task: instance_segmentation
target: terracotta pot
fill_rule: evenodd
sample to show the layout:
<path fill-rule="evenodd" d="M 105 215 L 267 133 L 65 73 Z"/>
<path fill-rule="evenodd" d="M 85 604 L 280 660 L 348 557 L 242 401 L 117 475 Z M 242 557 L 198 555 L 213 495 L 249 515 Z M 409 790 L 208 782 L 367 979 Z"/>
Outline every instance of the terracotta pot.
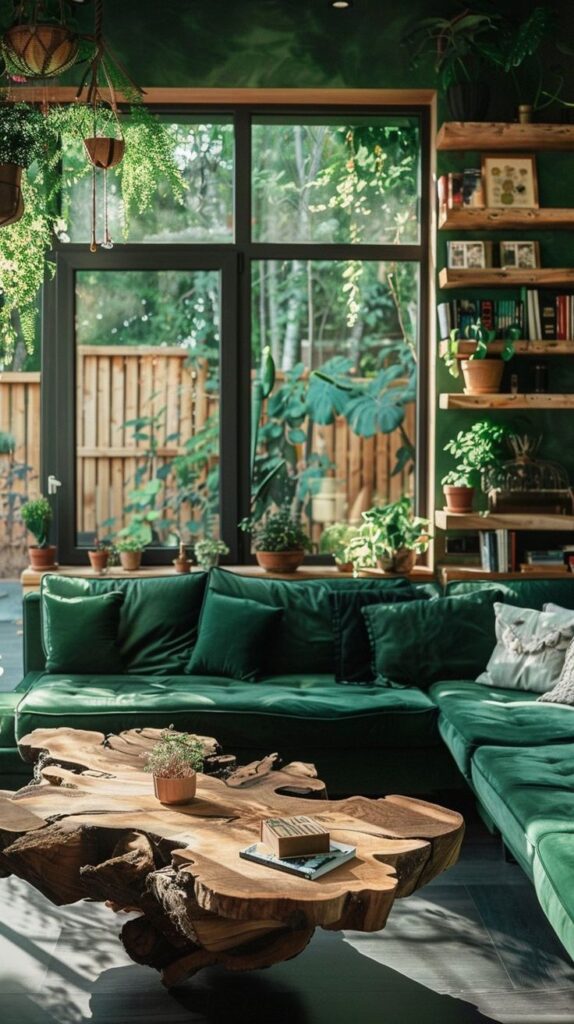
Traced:
<path fill-rule="evenodd" d="M 465 384 L 464 394 L 493 394 L 499 391 L 505 364 L 499 359 L 490 359 L 472 359 L 460 361 Z"/>
<path fill-rule="evenodd" d="M 408 574 L 413 570 L 416 563 L 417 557 L 416 552 L 406 548 L 401 548 L 394 553 L 392 558 L 390 571 L 400 574 Z"/>
<path fill-rule="evenodd" d="M 0 164 L 0 226 L 6 226 L 19 220 L 24 212 L 24 205 L 21 187 L 21 178 L 23 168 L 15 164 Z"/>
<path fill-rule="evenodd" d="M 181 778 L 168 778 L 153 776 L 155 797 L 163 804 L 170 805 L 182 805 L 191 802 L 195 796 L 197 784 L 197 775 L 194 771 L 193 775 Z"/>
<path fill-rule="evenodd" d="M 266 571 L 286 574 L 295 572 L 301 564 L 305 556 L 305 552 L 302 550 L 298 550 L 279 552 L 270 552 L 256 551 L 256 558 L 259 565 Z"/>
<path fill-rule="evenodd" d="M 17 72 L 27 77 L 38 78 L 55 77 L 73 65 L 78 55 L 78 40 L 76 35 L 64 25 L 35 23 L 15 25 L 4 32 L 3 43 L 8 58 L 9 70 Z"/>
<path fill-rule="evenodd" d="M 36 545 L 30 545 L 28 550 L 30 561 L 30 568 L 38 570 L 44 570 L 56 567 L 56 547 L 52 545 L 40 548 Z"/>
<path fill-rule="evenodd" d="M 464 486 L 444 485 L 443 490 L 446 504 L 445 506 L 446 510 L 455 513 L 472 513 L 475 488 Z"/>
<path fill-rule="evenodd" d="M 108 549 L 97 549 L 95 550 L 89 550 L 88 555 L 90 563 L 95 572 L 101 573 L 108 567 L 109 553 Z"/>
<path fill-rule="evenodd" d="M 175 559 L 174 558 L 173 563 L 176 574 L 186 574 L 190 573 L 192 564 L 190 560 L 186 557 L 182 558 L 179 557 Z"/>
<path fill-rule="evenodd" d="M 93 137 L 84 139 L 84 144 L 90 160 L 97 168 L 104 169 L 108 169 L 115 166 L 120 163 L 123 158 L 125 151 L 125 140 L 112 137 L 102 136 L 100 137 Z"/>
<path fill-rule="evenodd" d="M 121 566 L 126 571 L 136 571 L 140 569 L 142 554 L 141 549 L 136 551 L 120 551 L 119 554 Z"/>
<path fill-rule="evenodd" d="M 345 573 L 351 573 L 353 570 L 353 564 L 350 562 L 336 562 L 336 567 L 338 572 Z"/>

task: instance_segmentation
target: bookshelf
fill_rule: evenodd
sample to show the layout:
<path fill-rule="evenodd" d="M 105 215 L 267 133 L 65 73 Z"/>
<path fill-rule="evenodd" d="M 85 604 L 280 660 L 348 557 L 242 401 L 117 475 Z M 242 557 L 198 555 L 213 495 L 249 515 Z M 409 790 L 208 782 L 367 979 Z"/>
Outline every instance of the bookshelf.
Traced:
<path fill-rule="evenodd" d="M 523 513 L 483 513 L 479 512 L 465 513 L 454 513 L 439 509 L 435 514 L 435 525 L 441 530 L 461 530 L 484 531 L 500 529 L 511 530 L 540 531 L 567 531 L 574 530 L 574 515 Z"/>
<path fill-rule="evenodd" d="M 534 357 L 545 357 L 574 355 L 574 341 L 532 340 L 518 340 L 513 343 L 516 355 Z M 461 340 L 457 342 L 458 348 L 456 358 L 460 360 L 467 358 L 475 352 L 476 343 L 471 340 Z M 505 342 L 501 340 L 497 340 L 488 344 L 489 355 L 497 355 L 502 353 Z M 440 354 L 443 358 L 447 351 L 448 342 L 444 339 L 440 344 Z"/>
<path fill-rule="evenodd" d="M 574 210 L 570 208 L 561 208 L 547 207 L 527 209 L 506 209 L 487 207 L 453 207 L 441 206 L 439 212 L 438 226 L 440 230 L 490 231 L 503 229 L 516 230 L 528 229 L 539 230 L 570 229 L 574 228 Z"/>
<path fill-rule="evenodd" d="M 541 393 L 521 394 L 500 393 L 490 394 L 472 395 L 457 393 L 440 393 L 439 398 L 439 407 L 443 410 L 455 409 L 498 410 L 511 410 L 540 409 L 548 410 L 559 409 L 574 409 L 574 394 Z"/>
<path fill-rule="evenodd" d="M 507 288 L 528 286 L 537 287 L 563 287 L 574 286 L 574 268 L 561 268 L 543 267 L 545 268 L 527 269 L 489 268 L 485 269 L 463 269 L 443 268 L 439 273 L 439 288 L 444 289 L 496 287 Z"/>
<path fill-rule="evenodd" d="M 444 122 L 438 133 L 436 145 L 438 150 L 463 151 L 522 151 L 538 150 L 543 151 L 567 151 L 574 150 L 574 124 L 533 123 L 525 124 L 498 122 Z"/>

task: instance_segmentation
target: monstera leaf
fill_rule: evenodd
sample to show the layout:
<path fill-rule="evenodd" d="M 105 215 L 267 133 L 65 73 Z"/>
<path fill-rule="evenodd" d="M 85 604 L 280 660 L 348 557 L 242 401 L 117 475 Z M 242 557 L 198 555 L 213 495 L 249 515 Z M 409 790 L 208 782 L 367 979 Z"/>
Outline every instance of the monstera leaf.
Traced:
<path fill-rule="evenodd" d="M 325 362 L 321 369 L 313 372 L 310 377 L 306 405 L 309 416 L 317 423 L 321 425 L 328 425 L 332 423 L 336 416 L 344 413 L 350 396 L 354 389 L 354 384 L 349 375 L 353 365 L 353 360 L 343 357 L 335 357 Z"/>

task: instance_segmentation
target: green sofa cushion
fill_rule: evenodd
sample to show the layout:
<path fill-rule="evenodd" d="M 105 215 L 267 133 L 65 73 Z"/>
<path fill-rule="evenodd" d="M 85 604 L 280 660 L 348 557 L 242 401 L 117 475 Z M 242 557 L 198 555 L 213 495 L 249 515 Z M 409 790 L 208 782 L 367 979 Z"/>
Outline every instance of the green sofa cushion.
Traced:
<path fill-rule="evenodd" d="M 389 584 L 382 590 L 368 590 L 364 588 L 338 589 L 329 593 L 329 599 L 332 611 L 335 659 L 335 674 L 337 681 L 346 683 L 367 682 L 374 680 L 371 647 L 365 621 L 361 613 L 363 608 L 372 605 L 386 605 L 406 601 L 416 600 L 420 596 L 408 580 L 404 579 Z"/>
<path fill-rule="evenodd" d="M 22 691 L 11 691 L 7 692 L 0 692 L 0 748 L 8 748 L 16 746 L 15 730 L 15 714 L 16 708 L 22 697 Z"/>
<path fill-rule="evenodd" d="M 194 675 L 229 677 L 238 680 L 254 680 L 262 674 L 262 666 L 267 664 L 283 614 L 283 609 L 269 607 L 261 603 L 244 598 L 231 598 L 209 589 L 206 594 L 200 620 L 198 639 L 189 663 L 188 671 Z"/>
<path fill-rule="evenodd" d="M 334 671 L 334 642 L 332 617 L 329 595 L 333 590 L 354 588 L 383 593 L 391 581 L 376 579 L 370 579 L 351 581 L 345 578 L 306 580 L 279 580 L 268 578 L 242 576 L 216 567 L 210 574 L 209 589 L 231 597 L 245 598 L 284 609 L 284 615 L 276 636 L 273 652 L 273 672 L 285 674 L 295 674 L 299 672 L 327 674 L 332 675 Z M 435 592 L 432 585 L 422 585 L 421 595 Z"/>
<path fill-rule="evenodd" d="M 365 619 L 373 653 L 373 664 L 376 675 L 403 684 L 425 687 L 438 680 L 446 678 L 475 678 L 485 667 L 496 643 L 494 602 L 496 591 L 472 595 L 457 596 L 433 601 L 421 600 L 382 607 L 372 606 L 364 608 L 362 612 Z"/>
<path fill-rule="evenodd" d="M 216 736 L 229 750 L 262 748 L 266 752 L 299 745 L 302 751 L 312 752 L 313 745 L 338 750 L 345 756 L 347 750 L 363 748 L 425 746 L 438 743 L 436 725 L 437 709 L 425 694 L 417 689 L 393 689 L 382 687 L 342 687 L 330 676 L 311 674 L 266 678 L 255 686 L 227 679 L 180 676 L 165 677 L 133 676 L 71 676 L 47 674 L 35 680 L 20 702 L 17 713 L 16 730 L 18 738 L 35 728 L 64 726 L 113 732 L 146 725 L 165 727 L 172 723 L 178 728 Z"/>
<path fill-rule="evenodd" d="M 184 673 L 197 637 L 199 619 L 207 580 L 207 573 L 198 572 L 187 575 L 159 577 L 116 579 L 97 579 L 75 578 L 51 574 L 44 576 L 41 591 L 66 597 L 74 597 L 90 594 L 99 595 L 115 589 L 124 593 L 124 603 L 121 609 L 118 642 L 127 674 L 149 674 L 164 676 Z"/>
<path fill-rule="evenodd" d="M 47 592 L 42 592 L 42 635 L 47 671 L 54 672 L 113 674 L 121 673 L 124 667 L 118 641 L 121 608 L 125 595 L 119 591 L 111 591 L 106 594 L 65 597 Z"/>
<path fill-rule="evenodd" d="M 473 681 L 440 681 L 429 688 L 429 696 L 440 708 L 439 727 L 442 738 L 449 748 L 461 772 L 469 780 L 471 762 L 476 750 L 485 745 L 508 747 L 536 747 L 551 743 L 563 744 L 574 740 L 574 710 L 556 705 L 542 704 L 536 700 L 537 694 L 483 686 Z"/>
<path fill-rule="evenodd" d="M 508 603 L 514 603 L 526 608 L 542 609 L 544 604 L 550 602 L 558 604 L 565 608 L 574 608 L 574 576 L 570 577 L 561 578 L 512 580 L 494 584 L 488 581 L 452 581 L 447 584 L 445 591 L 445 596 L 453 596 L 478 592 L 484 590 L 497 590 L 503 595 L 498 599 Z"/>
<path fill-rule="evenodd" d="M 531 749 L 484 747 L 477 751 L 473 759 L 471 778 L 475 792 L 501 832 L 508 846 L 525 869 L 531 876 L 535 847 L 543 835 L 572 827 L 574 822 L 574 743 L 535 747 Z M 564 714 L 574 714 L 566 710 Z"/>
<path fill-rule="evenodd" d="M 533 868 L 534 885 L 541 905 L 551 924 L 570 956 L 574 959 L 574 827 L 570 826 L 570 831 L 547 833 L 540 838 L 534 855 Z"/>

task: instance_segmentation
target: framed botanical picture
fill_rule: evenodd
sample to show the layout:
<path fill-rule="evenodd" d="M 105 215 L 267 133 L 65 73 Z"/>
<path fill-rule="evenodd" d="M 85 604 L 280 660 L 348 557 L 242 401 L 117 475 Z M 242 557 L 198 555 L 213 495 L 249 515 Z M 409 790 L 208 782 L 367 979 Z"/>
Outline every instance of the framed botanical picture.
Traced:
<path fill-rule="evenodd" d="M 540 267 L 540 249 L 539 242 L 535 241 L 500 241 L 500 266 L 509 269 L 534 269 Z"/>
<path fill-rule="evenodd" d="M 481 241 L 469 240 L 459 241 L 461 240 L 448 242 L 448 267 L 455 269 L 480 269 L 485 268 L 491 264 L 491 253 L 492 243 Z"/>
<path fill-rule="evenodd" d="M 486 206 L 495 208 L 522 209 L 537 208 L 539 204 L 535 156 L 531 154 L 483 154 L 482 159 L 482 170 L 483 186 Z"/>

